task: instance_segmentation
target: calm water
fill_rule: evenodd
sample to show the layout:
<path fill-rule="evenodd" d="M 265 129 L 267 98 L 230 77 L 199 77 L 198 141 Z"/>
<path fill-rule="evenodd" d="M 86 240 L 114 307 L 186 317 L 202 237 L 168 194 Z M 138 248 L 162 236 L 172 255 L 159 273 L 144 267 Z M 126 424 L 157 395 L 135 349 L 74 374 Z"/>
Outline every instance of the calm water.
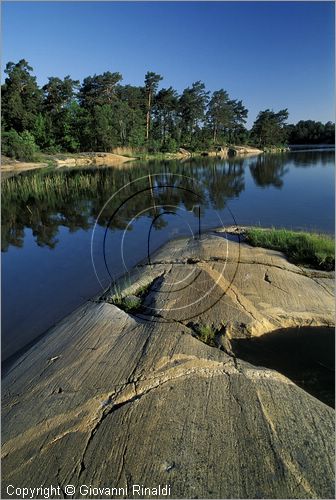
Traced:
<path fill-rule="evenodd" d="M 334 151 L 305 151 L 227 161 L 215 159 L 161 162 L 131 163 L 119 169 L 102 168 L 31 172 L 2 181 L 2 307 L 3 359 L 10 357 L 79 305 L 92 296 L 143 258 L 158 247 L 173 237 L 197 233 L 200 220 L 202 230 L 225 225 L 252 225 L 271 226 L 334 233 Z"/>

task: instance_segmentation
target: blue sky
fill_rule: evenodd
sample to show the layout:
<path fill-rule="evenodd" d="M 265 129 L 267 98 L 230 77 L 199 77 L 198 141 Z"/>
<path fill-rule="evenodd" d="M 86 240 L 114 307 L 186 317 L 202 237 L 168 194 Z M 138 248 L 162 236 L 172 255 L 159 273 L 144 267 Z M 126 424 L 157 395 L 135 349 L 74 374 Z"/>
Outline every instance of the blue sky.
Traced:
<path fill-rule="evenodd" d="M 40 85 L 44 84 L 49 76 L 65 77 L 68 73 L 75 79 L 109 70 L 122 72 L 124 83 L 141 84 L 147 70 L 158 72 L 165 77 L 161 86 L 174 86 L 179 92 L 196 80 L 202 80 L 211 91 L 221 88 L 227 89 L 231 97 L 241 99 L 249 110 L 248 126 L 252 124 L 259 110 L 269 108 L 276 110 L 287 107 L 290 113 L 289 122 L 296 122 L 301 119 L 334 120 L 334 2 L 2 2 L 2 63 L 26 58 L 33 68 Z"/>

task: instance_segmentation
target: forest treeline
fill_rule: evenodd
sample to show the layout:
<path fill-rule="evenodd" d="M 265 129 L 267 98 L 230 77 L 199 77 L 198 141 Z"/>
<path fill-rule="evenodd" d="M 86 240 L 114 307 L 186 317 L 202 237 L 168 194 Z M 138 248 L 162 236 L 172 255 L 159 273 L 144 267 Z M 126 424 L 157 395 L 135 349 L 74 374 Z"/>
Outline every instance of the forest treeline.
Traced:
<path fill-rule="evenodd" d="M 161 86 L 162 76 L 153 72 L 147 72 L 142 86 L 123 85 L 121 73 L 111 72 L 85 77 L 82 83 L 67 76 L 63 79 L 51 76 L 43 87 L 39 87 L 31 66 L 23 59 L 16 63 L 8 62 L 5 71 L 6 77 L 2 89 L 2 154 L 19 159 L 33 159 L 39 151 L 47 153 L 95 151 L 108 152 L 117 147 L 141 148 L 149 152 L 173 152 L 182 147 L 192 151 L 205 150 L 229 144 L 248 144 L 260 147 L 277 146 L 287 144 L 330 144 L 334 143 L 334 124 L 311 121 L 301 121 L 294 125 L 287 124 L 288 116 L 287 108 L 276 112 L 268 109 L 260 112 L 250 131 L 246 127 L 248 111 L 241 100 L 232 99 L 224 88 L 210 93 L 201 81 L 195 82 L 180 93 L 171 87 L 165 88 Z"/>

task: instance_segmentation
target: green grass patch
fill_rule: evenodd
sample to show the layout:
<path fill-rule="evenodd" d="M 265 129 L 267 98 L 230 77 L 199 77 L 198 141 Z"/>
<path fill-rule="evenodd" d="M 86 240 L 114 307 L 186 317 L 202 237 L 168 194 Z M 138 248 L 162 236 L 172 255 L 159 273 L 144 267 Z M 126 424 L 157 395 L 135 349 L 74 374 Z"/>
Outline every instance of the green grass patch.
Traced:
<path fill-rule="evenodd" d="M 216 338 L 216 331 L 212 326 L 208 325 L 195 325 L 194 327 L 195 337 L 199 340 L 208 345 L 213 347 L 217 347 Z"/>
<path fill-rule="evenodd" d="M 118 283 L 114 283 L 112 290 L 113 290 L 113 294 L 108 301 L 128 313 L 135 313 L 141 311 L 142 303 L 152 284 L 152 281 L 146 284 L 141 285 L 131 294 L 123 294 L 122 290 L 131 286 L 130 280 L 126 278 L 122 286 Z"/>
<path fill-rule="evenodd" d="M 284 229 L 267 229 L 251 228 L 246 231 L 247 242 L 253 246 L 267 248 L 283 252 L 287 257 L 290 262 L 307 266 L 312 268 L 330 271 L 334 269 L 335 263 L 335 242 L 333 238 L 326 235 L 302 232 L 296 232 Z"/>
<path fill-rule="evenodd" d="M 113 304 L 128 313 L 134 313 L 138 311 L 141 307 L 141 298 L 136 296 L 130 296 L 122 297 L 118 296 L 113 299 Z"/>

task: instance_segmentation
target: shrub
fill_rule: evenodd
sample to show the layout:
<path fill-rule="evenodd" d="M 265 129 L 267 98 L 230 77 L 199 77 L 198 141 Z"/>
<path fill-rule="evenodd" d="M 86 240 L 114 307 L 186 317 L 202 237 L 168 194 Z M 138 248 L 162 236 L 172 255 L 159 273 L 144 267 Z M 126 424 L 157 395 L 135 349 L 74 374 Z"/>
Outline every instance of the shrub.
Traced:
<path fill-rule="evenodd" d="M 160 151 L 161 145 L 161 141 L 155 139 L 151 139 L 148 143 L 148 152 L 151 153 L 157 153 Z"/>
<path fill-rule="evenodd" d="M 161 151 L 167 153 L 173 153 L 177 151 L 178 150 L 178 146 L 177 141 L 173 138 L 168 138 L 165 142 L 161 148 Z"/>
<path fill-rule="evenodd" d="M 37 159 L 37 153 L 39 149 L 35 142 L 34 137 L 29 131 L 24 131 L 19 134 L 13 129 L 8 132 L 4 132 L 2 136 L 2 153 L 5 155 L 18 160 L 29 161 L 33 161 Z"/>

